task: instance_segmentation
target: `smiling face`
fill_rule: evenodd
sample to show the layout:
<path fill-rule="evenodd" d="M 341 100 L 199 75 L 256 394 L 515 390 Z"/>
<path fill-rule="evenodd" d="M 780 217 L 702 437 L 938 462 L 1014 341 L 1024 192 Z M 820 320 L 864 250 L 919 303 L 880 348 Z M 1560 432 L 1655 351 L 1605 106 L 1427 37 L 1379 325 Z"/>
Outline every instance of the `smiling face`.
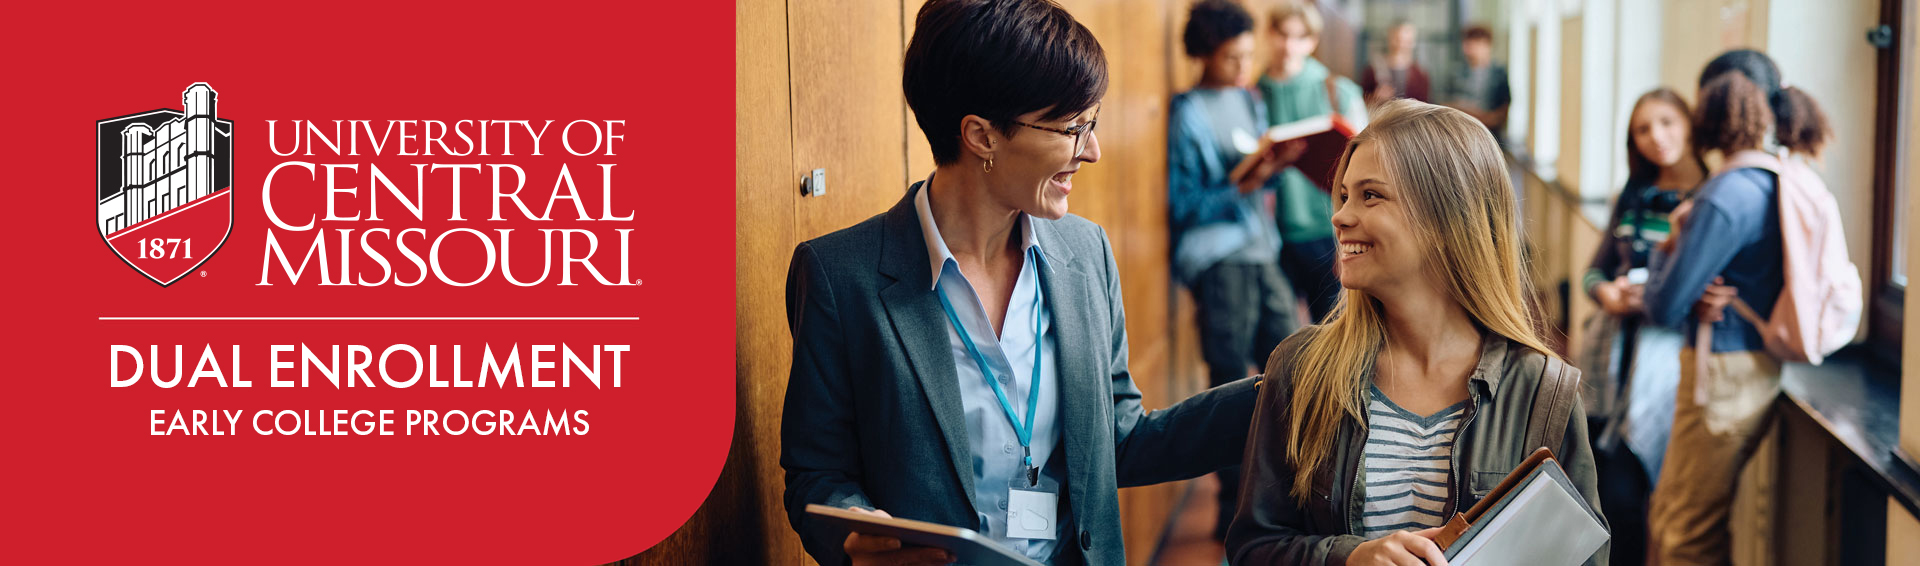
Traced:
<path fill-rule="evenodd" d="M 1097 131 L 1087 131 L 1084 147 L 1075 155 L 1075 137 L 1060 133 L 1015 125 L 1011 137 L 996 136 L 1004 146 L 997 147 L 992 170 L 984 175 L 993 199 L 1003 206 L 1043 219 L 1059 219 L 1068 212 L 1068 195 L 1073 190 L 1072 177 L 1082 164 L 1096 162 L 1101 157 Z M 1048 108 L 1018 116 L 1016 120 L 1032 125 L 1064 130 L 1079 127 L 1095 120 L 1100 110 L 1098 106 L 1076 116 L 1048 121 L 1041 121 Z"/>
<path fill-rule="evenodd" d="M 1629 126 L 1635 149 L 1647 160 L 1660 167 L 1670 167 L 1686 157 L 1689 146 L 1690 125 L 1687 117 L 1680 110 L 1667 103 L 1652 101 L 1640 105 L 1633 112 Z"/>
<path fill-rule="evenodd" d="M 1389 182 L 1387 168 L 1377 144 L 1363 143 L 1354 148 L 1335 193 L 1337 207 L 1332 219 L 1339 244 L 1338 253 L 1339 279 L 1344 287 L 1379 296 L 1405 284 L 1427 281 L 1426 270 L 1435 247 L 1417 235 L 1403 191 Z"/>

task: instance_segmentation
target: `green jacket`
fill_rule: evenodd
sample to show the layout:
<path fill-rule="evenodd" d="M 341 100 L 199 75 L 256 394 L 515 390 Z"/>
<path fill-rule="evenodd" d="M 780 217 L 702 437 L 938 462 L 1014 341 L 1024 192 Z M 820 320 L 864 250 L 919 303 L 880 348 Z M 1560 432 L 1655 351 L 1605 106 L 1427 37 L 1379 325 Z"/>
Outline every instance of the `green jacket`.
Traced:
<path fill-rule="evenodd" d="M 1328 468 L 1314 475 L 1311 502 L 1303 508 L 1291 494 L 1295 471 L 1286 456 L 1287 418 L 1294 362 L 1301 347 L 1321 327 L 1313 326 L 1296 333 L 1278 346 L 1266 364 L 1243 462 L 1241 503 L 1225 539 L 1229 561 L 1234 564 L 1342 565 L 1364 538 L 1359 536 L 1364 498 L 1360 477 L 1367 427 L 1348 418 L 1340 427 Z M 1594 511 L 1601 514 L 1594 457 L 1589 446 L 1585 415 L 1577 396 L 1579 370 L 1502 337 L 1490 334 L 1483 342 L 1480 361 L 1470 379 L 1470 407 L 1453 444 L 1451 495 L 1443 514 L 1449 517 L 1470 508 L 1493 489 L 1532 452 L 1534 440 L 1553 449 L 1555 457 Z M 1534 425 L 1559 421 L 1555 418 L 1534 419 L 1534 411 L 1547 409 L 1542 417 L 1566 415 L 1559 442 L 1551 440 L 1553 432 L 1528 433 Z M 1587 566 L 1606 566 L 1609 545 L 1604 545 L 1586 562 Z M 1549 406 L 1535 407 L 1543 383 L 1559 387 L 1545 396 Z M 1547 379 L 1547 371 L 1568 372 L 1557 379 Z"/>
<path fill-rule="evenodd" d="M 1332 238 L 1334 234 L 1331 224 L 1332 206 L 1330 197 L 1296 168 L 1287 168 L 1281 175 L 1275 219 L 1284 242 L 1301 242 Z M 1259 80 L 1257 86 L 1267 110 L 1268 125 L 1272 126 L 1324 115 L 1331 112 L 1325 82 L 1331 71 L 1317 60 L 1309 58 L 1301 72 L 1284 83 L 1264 74 Z M 1346 77 L 1334 77 L 1335 90 L 1340 102 L 1340 114 L 1357 127 L 1365 127 L 1367 115 L 1360 87 Z"/>

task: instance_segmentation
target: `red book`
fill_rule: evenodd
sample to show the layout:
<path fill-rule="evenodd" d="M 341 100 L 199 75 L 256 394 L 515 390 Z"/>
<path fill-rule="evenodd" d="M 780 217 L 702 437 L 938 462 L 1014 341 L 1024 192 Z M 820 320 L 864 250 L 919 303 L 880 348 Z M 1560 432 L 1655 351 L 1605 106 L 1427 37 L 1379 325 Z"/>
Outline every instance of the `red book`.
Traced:
<path fill-rule="evenodd" d="M 1259 149 L 1245 157 L 1232 171 L 1229 179 L 1240 179 L 1257 164 L 1259 157 L 1278 150 L 1280 144 L 1294 139 L 1304 140 L 1307 144 L 1306 151 L 1292 164 L 1324 191 L 1331 193 L 1335 170 L 1348 142 L 1359 130 L 1336 113 L 1273 126 L 1262 137 Z"/>

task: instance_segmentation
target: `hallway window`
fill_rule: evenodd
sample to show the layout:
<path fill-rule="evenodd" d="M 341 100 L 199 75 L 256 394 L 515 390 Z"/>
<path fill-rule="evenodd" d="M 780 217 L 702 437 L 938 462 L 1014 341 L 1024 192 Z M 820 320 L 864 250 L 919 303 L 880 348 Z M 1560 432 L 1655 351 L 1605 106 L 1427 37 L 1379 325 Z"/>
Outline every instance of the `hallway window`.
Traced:
<path fill-rule="evenodd" d="M 1877 49 L 1875 94 L 1876 102 L 1873 202 L 1875 207 L 1873 253 L 1868 271 L 1872 277 L 1868 285 L 1868 343 L 1897 367 L 1904 331 L 1905 297 L 1908 285 L 1908 260 L 1913 228 L 1909 220 L 1910 194 L 1920 177 L 1916 157 L 1920 155 L 1920 138 L 1912 133 L 1920 124 L 1920 113 L 1906 103 L 1915 96 L 1915 79 L 1920 76 L 1920 59 L 1911 55 L 1916 42 L 1900 29 L 1912 27 L 1915 14 L 1903 13 L 1903 2 L 1882 2 L 1879 20 L 1897 41 L 1907 45 L 1890 45 Z"/>

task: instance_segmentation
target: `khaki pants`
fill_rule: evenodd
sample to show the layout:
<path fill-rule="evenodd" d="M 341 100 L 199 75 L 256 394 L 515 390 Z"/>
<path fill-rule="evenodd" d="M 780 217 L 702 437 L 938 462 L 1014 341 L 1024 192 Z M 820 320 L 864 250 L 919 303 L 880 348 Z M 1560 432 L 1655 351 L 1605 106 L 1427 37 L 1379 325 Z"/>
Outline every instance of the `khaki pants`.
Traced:
<path fill-rule="evenodd" d="M 1693 348 L 1680 352 L 1681 373 L 1672 433 L 1648 516 L 1653 554 L 1660 566 L 1717 566 L 1730 564 L 1729 517 L 1739 474 L 1770 423 L 1780 384 L 1780 363 L 1762 351 L 1709 354 L 1704 375 L 1699 376 Z"/>

